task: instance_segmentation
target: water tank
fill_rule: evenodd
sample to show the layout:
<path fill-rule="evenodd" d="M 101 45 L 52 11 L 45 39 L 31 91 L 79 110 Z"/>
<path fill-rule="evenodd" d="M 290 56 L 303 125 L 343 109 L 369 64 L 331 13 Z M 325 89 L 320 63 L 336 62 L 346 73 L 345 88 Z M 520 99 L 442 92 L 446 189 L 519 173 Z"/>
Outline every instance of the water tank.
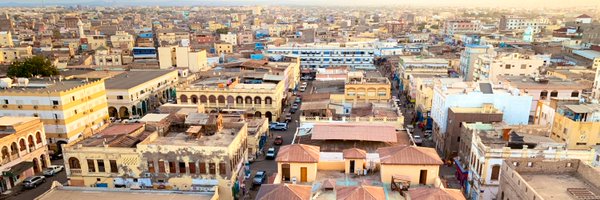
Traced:
<path fill-rule="evenodd" d="M 0 88 L 6 89 L 7 88 L 11 88 L 12 86 L 12 81 L 13 83 L 12 79 L 8 78 L 1 78 L 0 81 Z"/>

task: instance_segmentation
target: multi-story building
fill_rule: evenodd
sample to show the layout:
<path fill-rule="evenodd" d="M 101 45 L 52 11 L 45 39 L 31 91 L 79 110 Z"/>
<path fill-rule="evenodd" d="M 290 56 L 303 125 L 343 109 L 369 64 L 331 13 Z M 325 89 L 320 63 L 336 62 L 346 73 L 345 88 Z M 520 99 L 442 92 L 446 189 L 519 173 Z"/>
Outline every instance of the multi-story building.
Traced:
<path fill-rule="evenodd" d="M 248 61 L 228 66 L 221 70 L 211 70 L 200 73 L 197 80 L 185 83 L 177 87 L 178 104 L 203 104 L 206 109 L 212 112 L 224 109 L 238 109 L 244 111 L 248 117 L 266 117 L 270 121 L 279 119 L 285 99 L 289 98 L 290 94 L 287 91 L 294 88 L 299 80 L 299 67 L 298 62 L 285 63 L 261 61 Z"/>
<path fill-rule="evenodd" d="M 481 123 L 462 123 L 461 139 L 459 157 L 455 159 L 456 166 L 464 171 L 460 171 L 462 185 L 465 189 L 465 193 L 472 199 L 492 199 L 497 195 L 500 182 L 500 177 L 504 172 L 501 167 L 504 160 L 517 158 L 526 159 L 542 159 L 547 160 L 580 159 L 584 162 L 591 163 L 595 156 L 595 152 L 584 150 L 567 150 L 565 144 L 561 142 L 557 142 L 548 137 L 548 128 L 544 126 L 531 125 L 527 126 L 508 126 L 501 123 L 497 124 Z"/>
<path fill-rule="evenodd" d="M 14 45 L 11 33 L 6 31 L 1 31 L 0 34 L 0 47 L 13 47 Z"/>
<path fill-rule="evenodd" d="M 207 52 L 205 50 L 197 51 L 193 51 L 188 47 L 184 47 L 176 46 L 174 47 L 159 47 L 158 50 L 159 64 L 161 69 L 168 69 L 172 67 L 181 68 L 188 68 L 191 72 L 195 73 L 196 72 L 208 70 L 209 67 L 208 64 Z"/>
<path fill-rule="evenodd" d="M 494 83 L 498 81 L 498 75 L 527 76 L 536 76 L 540 75 L 540 69 L 547 63 L 542 57 L 535 55 L 526 55 L 518 53 L 511 53 L 509 54 L 499 54 L 495 56 L 489 55 L 481 55 L 477 57 L 474 68 L 473 80 L 477 81 L 482 80 L 488 80 Z"/>
<path fill-rule="evenodd" d="M 216 53 L 220 55 L 221 54 L 228 54 L 233 53 L 233 45 L 228 43 L 214 43 L 215 54 Z"/>
<path fill-rule="evenodd" d="M 290 55 L 299 56 L 301 61 L 301 68 L 324 68 L 336 66 L 347 66 L 353 69 L 376 69 L 373 62 L 375 57 L 375 48 L 368 43 L 358 43 L 354 44 L 350 43 L 343 45 L 341 44 L 337 45 L 333 44 L 325 45 L 309 45 L 275 46 L 269 45 L 266 50 L 266 53 L 272 55 Z"/>
<path fill-rule="evenodd" d="M 32 47 L 30 46 L 26 46 L 28 47 L 14 47 L 0 48 L 0 63 L 9 64 L 17 60 L 24 58 L 32 57 L 33 56 L 32 51 Z"/>
<path fill-rule="evenodd" d="M 252 44 L 254 41 L 254 34 L 250 31 L 242 31 L 244 32 L 239 32 L 237 35 L 237 40 L 238 40 L 237 44 L 243 45 L 248 44 Z"/>
<path fill-rule="evenodd" d="M 460 151 L 459 144 L 462 138 L 461 135 L 461 129 L 463 125 L 462 122 L 480 122 L 487 123 L 498 122 L 502 122 L 503 113 L 491 104 L 484 104 L 480 107 L 453 107 L 449 108 L 447 126 L 447 130 L 445 134 L 441 134 L 441 136 L 435 138 L 436 146 L 437 148 L 442 150 L 443 154 L 449 157 L 454 157 Z"/>
<path fill-rule="evenodd" d="M 107 122 L 108 118 L 108 113 L 104 79 L 75 79 L 58 77 L 60 78 L 26 79 L 19 79 L 14 83 L 9 79 L 2 79 L 4 89 L 0 89 L 0 98 L 2 106 L 0 109 L 0 115 L 5 116 L 28 116 L 39 117 L 43 123 L 48 143 L 55 154 L 60 153 L 61 150 L 60 145 L 70 143 L 83 136 L 88 136 Z"/>
<path fill-rule="evenodd" d="M 493 46 L 481 45 L 467 45 L 465 49 L 461 54 L 460 59 L 460 69 L 462 74 L 465 81 L 474 81 L 475 64 L 478 59 L 479 55 L 493 54 L 494 50 Z"/>
<path fill-rule="evenodd" d="M 122 56 L 120 52 L 116 51 L 114 52 L 102 46 L 97 49 L 96 50 L 94 56 L 94 64 L 100 66 L 121 66 L 123 63 Z"/>
<path fill-rule="evenodd" d="M 509 88 L 511 87 L 517 89 L 519 93 L 523 93 L 533 97 L 529 114 L 533 116 L 539 101 L 549 101 L 553 97 L 563 98 L 572 97 L 580 97 L 584 90 L 593 87 L 586 81 L 563 79 L 552 76 L 541 77 L 521 76 L 511 76 L 499 75 L 497 84 L 503 87 Z"/>
<path fill-rule="evenodd" d="M 511 125 L 528 124 L 530 103 L 532 101 L 532 97 L 528 95 L 522 94 L 516 91 L 492 85 L 488 83 L 460 82 L 452 82 L 454 83 L 434 85 L 434 90 L 431 113 L 431 117 L 433 120 L 433 138 L 436 142 L 436 146 L 438 150 L 442 150 L 443 139 L 447 138 L 449 117 L 450 108 L 456 107 L 467 108 L 472 108 L 483 107 L 484 104 L 491 104 L 503 114 L 502 120 Z"/>
<path fill-rule="evenodd" d="M 533 33 L 537 33 L 541 32 L 546 29 L 546 28 L 550 23 L 549 19 L 541 17 L 537 18 L 528 18 L 519 16 L 507 15 L 503 15 L 500 19 L 499 30 L 504 31 L 509 31 L 521 33 L 525 31 L 530 26 L 533 32 Z"/>
<path fill-rule="evenodd" d="M 230 33 L 224 34 L 220 34 L 220 41 L 228 43 L 235 46 L 238 45 L 238 41 L 237 34 L 229 32 Z"/>
<path fill-rule="evenodd" d="M 551 137 L 557 141 L 566 143 L 568 149 L 580 149 L 587 150 L 596 145 L 600 145 L 600 135 L 596 134 L 600 132 L 600 104 L 594 103 L 589 104 L 583 103 L 578 104 L 562 105 L 557 107 L 552 128 L 552 133 Z"/>
<path fill-rule="evenodd" d="M 159 30 L 161 31 L 157 31 L 157 35 L 156 36 L 160 46 L 171 45 L 176 45 L 180 44 L 182 40 L 190 40 L 190 33 L 185 31 L 167 30 Z"/>
<path fill-rule="evenodd" d="M 117 48 L 127 50 L 132 50 L 134 46 L 135 42 L 134 36 L 124 31 L 117 31 L 115 35 L 111 35 L 110 37 L 110 41 L 112 45 L 112 48 Z"/>
<path fill-rule="evenodd" d="M 449 67 L 449 61 L 445 59 L 435 58 L 422 58 L 414 56 L 401 56 L 399 64 L 399 70 L 397 70 L 397 77 L 400 77 L 399 90 L 405 92 L 409 90 L 412 86 L 410 85 L 411 75 L 423 74 L 436 75 L 447 75 Z"/>
<path fill-rule="evenodd" d="M 502 169 L 500 180 L 500 188 L 494 199 L 505 200 L 515 199 L 526 200 L 554 199 L 569 200 L 596 199 L 600 198 L 600 186 L 596 177 L 600 176 L 597 169 L 577 159 L 559 160 L 546 160 L 538 159 L 525 158 L 521 159 L 512 159 L 504 161 L 501 165 Z"/>
<path fill-rule="evenodd" d="M 4 13 L 6 14 L 0 15 L 0 31 L 14 32 L 14 22 L 12 19 L 8 14 L 9 13 Z"/>
<path fill-rule="evenodd" d="M 110 78 L 106 80 L 106 96 L 108 104 L 108 112 L 109 116 L 118 119 L 122 119 L 139 118 L 163 104 L 169 101 L 173 102 L 176 98 L 175 87 L 178 83 L 178 72 L 175 70 L 161 70 L 159 71 L 127 71 Z"/>
<path fill-rule="evenodd" d="M 345 84 L 345 101 L 355 103 L 380 102 L 388 102 L 391 98 L 391 83 L 387 78 L 383 77 L 366 77 L 361 74 L 358 76 L 349 76 Z"/>
<path fill-rule="evenodd" d="M 599 100 L 600 100 L 600 58 L 595 58 L 594 61 L 593 67 L 596 69 L 596 72 L 594 80 L 592 94 L 592 98 Z"/>
<path fill-rule="evenodd" d="M 183 129 L 170 130 L 162 133 L 156 132 L 156 128 L 141 123 L 121 124 L 111 126 L 99 133 L 94 137 L 86 138 L 77 143 L 67 146 L 64 153 L 65 167 L 71 185 L 76 186 L 142 188 L 140 189 L 158 189 L 213 192 L 218 192 L 219 199 L 233 199 L 240 196 L 233 191 L 239 191 L 245 176 L 244 164 L 247 160 L 247 144 L 248 130 L 245 122 L 224 122 L 220 115 L 201 114 L 186 119 Z"/>
<path fill-rule="evenodd" d="M 535 113 L 533 117 L 533 124 L 540 125 L 545 125 L 551 127 L 553 126 L 556 111 L 559 106 L 564 105 L 578 104 L 582 100 L 577 97 L 572 97 L 562 98 L 554 97 L 547 101 L 538 101 L 538 104 Z"/>
<path fill-rule="evenodd" d="M 40 172 L 50 164 L 48 153 L 48 149 L 46 145 L 44 126 L 41 120 L 35 117 L 15 117 L 5 116 L 0 118 L 0 142 L 1 150 L 0 169 L 2 172 L 0 179 L 0 191 L 3 192 L 14 187 L 28 177 Z"/>
<path fill-rule="evenodd" d="M 107 37 L 104 35 L 90 35 L 83 39 L 83 40 L 87 41 L 86 43 L 82 44 L 82 49 L 87 50 L 95 50 L 101 47 L 106 48 L 108 48 L 107 41 Z"/>
<path fill-rule="evenodd" d="M 448 20 L 444 23 L 443 32 L 444 34 L 449 35 L 459 34 L 466 33 L 476 33 L 481 31 L 481 22 L 478 20 L 468 20 L 464 19 L 466 20 Z"/>

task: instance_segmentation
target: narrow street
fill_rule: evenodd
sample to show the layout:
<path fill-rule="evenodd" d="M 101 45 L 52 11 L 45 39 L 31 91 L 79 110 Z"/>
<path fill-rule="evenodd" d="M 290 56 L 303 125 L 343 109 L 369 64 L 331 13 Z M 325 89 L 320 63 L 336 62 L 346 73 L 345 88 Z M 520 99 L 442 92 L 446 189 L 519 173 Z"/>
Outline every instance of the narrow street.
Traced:
<path fill-rule="evenodd" d="M 15 188 L 11 189 L 11 193 L 7 194 L 1 194 L 0 199 L 13 200 L 31 200 L 35 198 L 49 190 L 52 184 L 52 182 L 57 181 L 64 184 L 67 180 L 65 170 L 63 170 L 55 175 L 50 177 L 46 177 L 46 181 L 39 186 L 35 188 L 29 189 L 24 189 L 21 184 L 17 185 Z M 63 165 L 63 159 L 53 160 L 51 161 L 52 165 Z M 42 175 L 41 172 L 35 175 Z"/>

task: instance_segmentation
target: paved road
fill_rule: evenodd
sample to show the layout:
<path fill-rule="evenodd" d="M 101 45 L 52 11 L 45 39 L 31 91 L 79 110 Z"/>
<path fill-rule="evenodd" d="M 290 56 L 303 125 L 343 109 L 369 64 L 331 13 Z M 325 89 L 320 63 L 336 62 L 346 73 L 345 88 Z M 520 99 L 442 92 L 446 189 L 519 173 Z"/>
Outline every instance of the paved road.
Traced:
<path fill-rule="evenodd" d="M 7 195 L 3 195 L 0 199 L 15 200 L 31 200 L 35 198 L 49 190 L 53 181 L 57 181 L 64 184 L 67 180 L 65 170 L 63 170 L 58 174 L 54 176 L 50 177 L 46 177 L 46 182 L 39 186 L 35 188 L 26 190 L 22 188 L 22 185 L 18 185 L 12 189 L 12 193 Z M 53 160 L 52 163 L 54 165 L 63 165 L 63 160 Z"/>

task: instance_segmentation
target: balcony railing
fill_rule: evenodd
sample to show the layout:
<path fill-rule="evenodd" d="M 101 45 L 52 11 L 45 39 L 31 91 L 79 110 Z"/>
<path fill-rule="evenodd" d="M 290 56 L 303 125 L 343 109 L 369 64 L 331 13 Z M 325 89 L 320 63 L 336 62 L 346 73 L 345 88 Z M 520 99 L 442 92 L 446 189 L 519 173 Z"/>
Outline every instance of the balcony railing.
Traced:
<path fill-rule="evenodd" d="M 80 169 L 70 169 L 70 175 L 81 175 L 82 174 L 82 170 Z"/>

